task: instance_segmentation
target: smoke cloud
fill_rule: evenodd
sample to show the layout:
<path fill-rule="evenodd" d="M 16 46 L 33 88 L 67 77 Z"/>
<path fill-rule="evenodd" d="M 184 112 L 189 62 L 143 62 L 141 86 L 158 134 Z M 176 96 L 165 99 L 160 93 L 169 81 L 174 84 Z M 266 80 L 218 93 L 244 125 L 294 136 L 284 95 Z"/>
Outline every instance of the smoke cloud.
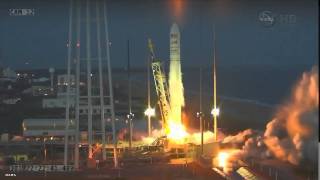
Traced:
<path fill-rule="evenodd" d="M 227 170 L 234 165 L 237 159 L 240 159 L 254 157 L 263 158 L 274 157 L 281 160 L 298 166 L 302 162 L 315 163 L 317 155 L 318 143 L 317 139 L 318 131 L 318 118 L 319 96 L 318 71 L 317 67 L 313 67 L 311 71 L 303 73 L 302 77 L 294 87 L 290 99 L 280 107 L 272 120 L 266 125 L 266 129 L 264 133 L 255 131 L 249 129 L 241 132 L 236 135 L 227 137 L 222 140 L 222 143 L 233 143 L 242 145 L 241 151 L 234 151 L 228 160 L 230 166 Z"/>
<path fill-rule="evenodd" d="M 292 96 L 288 103 L 281 107 L 273 120 L 267 124 L 266 130 L 264 134 L 264 142 L 274 156 L 280 159 L 291 163 L 297 165 L 303 160 L 309 161 L 314 159 L 317 155 L 318 115 L 319 100 L 318 87 L 318 70 L 315 66 L 311 71 L 304 73 L 301 79 L 294 88 Z"/>

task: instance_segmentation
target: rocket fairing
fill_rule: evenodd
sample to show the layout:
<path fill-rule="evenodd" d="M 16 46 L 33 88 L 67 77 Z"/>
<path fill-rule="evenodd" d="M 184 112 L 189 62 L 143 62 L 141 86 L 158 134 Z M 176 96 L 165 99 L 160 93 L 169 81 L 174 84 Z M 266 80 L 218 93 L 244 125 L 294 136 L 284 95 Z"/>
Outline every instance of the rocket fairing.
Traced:
<path fill-rule="evenodd" d="M 169 82 L 170 104 L 171 111 L 169 114 L 169 118 L 170 120 L 180 124 L 181 122 L 181 109 L 184 105 L 185 104 L 184 99 L 183 85 L 182 80 L 180 52 L 180 34 L 178 26 L 175 22 L 171 27 L 170 34 L 170 61 Z"/>
<path fill-rule="evenodd" d="M 180 34 L 178 26 L 175 22 L 171 27 L 170 34 L 170 61 L 180 61 Z M 179 64 L 180 66 L 180 63 Z"/>

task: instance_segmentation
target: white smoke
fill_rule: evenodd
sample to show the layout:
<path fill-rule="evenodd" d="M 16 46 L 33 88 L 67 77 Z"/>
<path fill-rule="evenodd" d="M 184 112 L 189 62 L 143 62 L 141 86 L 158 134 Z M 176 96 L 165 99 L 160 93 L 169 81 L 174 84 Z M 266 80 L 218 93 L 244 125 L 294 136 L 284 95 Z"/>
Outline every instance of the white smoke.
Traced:
<path fill-rule="evenodd" d="M 248 129 L 246 130 L 241 132 L 236 135 L 232 136 L 228 136 L 223 139 L 222 142 L 223 143 L 235 143 L 240 144 L 238 143 L 243 143 L 247 140 L 249 140 L 247 139 L 255 134 L 255 133 L 252 129 Z"/>
<path fill-rule="evenodd" d="M 235 151 L 229 159 L 229 163 L 233 166 L 237 159 L 249 158 L 250 157 L 266 158 L 272 156 L 283 161 L 298 165 L 303 161 L 308 162 L 317 161 L 317 155 L 318 143 L 317 139 L 318 131 L 318 125 L 319 119 L 318 115 L 319 99 L 318 70 L 315 66 L 310 72 L 305 72 L 294 88 L 292 95 L 288 102 L 281 106 L 273 119 L 266 125 L 266 129 L 264 133 L 256 132 L 250 129 L 241 132 L 234 136 L 229 136 L 223 139 L 222 143 L 231 143 L 242 144 L 242 148 L 238 151 Z"/>
<path fill-rule="evenodd" d="M 319 99 L 318 88 L 318 68 L 313 68 L 311 72 L 304 73 L 301 80 L 298 83 L 294 89 L 293 94 L 289 102 L 282 107 L 271 122 L 268 123 L 264 136 L 264 141 L 268 148 L 273 154 L 276 157 L 280 159 L 297 165 L 303 160 L 313 160 L 317 155 L 318 116 Z"/>
<path fill-rule="evenodd" d="M 193 133 L 188 136 L 187 142 L 190 143 L 198 145 L 202 144 L 201 143 L 201 133 L 199 132 L 195 133 Z M 215 142 L 214 135 L 214 133 L 210 131 L 205 131 L 203 134 L 203 143 L 206 144 Z"/>

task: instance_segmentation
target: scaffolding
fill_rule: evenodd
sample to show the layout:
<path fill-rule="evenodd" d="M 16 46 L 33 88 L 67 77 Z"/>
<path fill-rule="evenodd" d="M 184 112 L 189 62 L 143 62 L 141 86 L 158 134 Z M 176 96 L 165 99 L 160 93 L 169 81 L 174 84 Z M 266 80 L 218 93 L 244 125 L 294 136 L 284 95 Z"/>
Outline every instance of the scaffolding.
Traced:
<path fill-rule="evenodd" d="M 79 169 L 79 156 L 80 134 L 80 128 L 86 127 L 85 131 L 87 131 L 88 159 L 93 159 L 93 144 L 100 143 L 102 147 L 102 160 L 106 160 L 106 122 L 107 118 L 111 119 L 114 150 L 114 166 L 118 167 L 116 146 L 117 146 L 115 131 L 115 116 L 113 96 L 112 79 L 110 57 L 107 15 L 107 9 L 105 1 L 78 1 L 70 0 L 68 41 L 67 76 L 68 74 L 67 82 L 66 109 L 66 121 L 64 155 L 64 165 L 68 165 L 68 150 L 70 147 L 69 143 L 70 139 L 74 139 L 74 161 L 75 169 Z M 69 124 L 74 117 L 76 128 L 75 134 L 68 134 Z M 75 74 L 76 80 L 75 85 L 72 86 L 70 78 L 71 74 Z M 75 98 L 75 106 L 71 108 L 70 103 L 70 98 Z M 75 88 L 75 96 L 70 95 L 70 88 Z M 81 28 L 84 27 L 85 38 L 82 39 Z M 95 17 L 92 17 L 91 8 L 95 13 Z M 84 9 L 85 18 L 82 17 L 82 9 Z M 91 37 L 96 37 L 96 41 L 91 41 Z M 80 109 L 86 110 L 80 114 Z M 97 137 L 101 136 L 100 142 Z M 94 44 L 95 49 L 91 48 Z M 96 31 L 94 34 L 92 28 Z M 75 6 L 76 12 L 73 11 Z M 100 32 L 104 29 L 104 33 Z"/>
<path fill-rule="evenodd" d="M 151 39 L 148 39 L 148 47 L 150 51 L 151 59 L 151 66 L 153 74 L 155 85 L 156 91 L 158 98 L 158 103 L 160 111 L 162 122 L 162 130 L 166 130 L 166 124 L 168 121 L 169 114 L 170 110 L 170 106 L 168 100 L 170 99 L 169 94 L 168 87 L 164 71 L 163 72 L 162 64 L 160 60 L 155 58 L 155 55 L 152 42 Z"/>

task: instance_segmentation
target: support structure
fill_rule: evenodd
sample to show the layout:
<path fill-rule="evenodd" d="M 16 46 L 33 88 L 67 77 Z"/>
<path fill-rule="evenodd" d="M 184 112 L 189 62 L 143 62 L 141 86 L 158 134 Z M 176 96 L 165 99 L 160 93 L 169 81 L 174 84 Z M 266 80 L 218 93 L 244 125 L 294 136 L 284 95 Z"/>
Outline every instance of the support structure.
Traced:
<path fill-rule="evenodd" d="M 64 146 L 64 165 L 68 165 L 68 158 L 69 132 L 70 113 L 70 95 L 71 77 L 70 79 L 71 73 L 71 58 L 72 53 L 71 52 L 73 44 L 72 41 L 72 32 L 73 6 L 73 0 L 70 0 L 69 18 L 69 22 L 68 41 L 68 48 L 67 67 L 67 87 L 66 104 L 65 123 L 65 127 Z"/>
<path fill-rule="evenodd" d="M 87 129 L 88 159 L 100 158 L 94 155 L 93 144 L 101 143 L 102 153 L 102 160 L 106 160 L 106 116 L 110 116 L 111 121 L 114 149 L 114 161 L 115 167 L 118 167 L 117 154 L 117 148 L 114 105 L 110 56 L 110 45 L 108 32 L 107 13 L 106 1 L 96 1 L 92 4 L 90 0 L 83 0 L 75 1 L 71 0 L 69 14 L 68 52 L 67 67 L 68 81 L 67 79 L 66 111 L 65 145 L 64 148 L 64 164 L 68 166 L 68 148 L 71 135 L 69 130 L 74 130 L 74 160 L 75 170 L 79 169 L 79 147 L 80 143 L 87 143 L 80 138 L 80 129 Z M 83 42 L 80 43 L 81 36 L 80 29 L 82 28 L 81 23 L 85 25 L 83 36 Z M 69 117 L 74 117 L 74 129 L 69 129 L 69 123 L 72 122 Z M 91 9 L 95 7 L 95 16 L 91 17 Z M 71 82 L 72 72 L 75 76 L 75 81 Z M 80 87 L 81 82 L 86 86 L 86 90 Z M 81 18 L 81 10 L 83 9 L 85 13 L 83 13 L 85 18 Z M 91 31 L 93 25 L 96 25 L 95 32 Z M 92 50 L 92 45 L 96 43 L 97 48 Z M 74 14 L 78 21 L 73 22 Z M 73 6 L 76 6 L 76 12 L 73 12 Z M 92 35 L 97 41 L 91 41 Z M 72 102 L 74 102 L 74 111 L 70 110 L 73 106 Z M 108 92 L 104 89 L 108 86 Z M 98 89 L 98 93 L 92 89 Z M 72 83 L 76 84 L 71 88 L 71 87 Z M 100 32 L 104 30 L 105 34 Z M 70 100 L 74 97 L 74 101 Z M 86 53 L 81 53 L 82 50 Z M 75 37 L 73 34 L 75 31 Z"/>
<path fill-rule="evenodd" d="M 163 132 L 166 130 L 166 124 L 168 120 L 169 116 L 170 108 L 169 99 L 170 99 L 168 87 L 164 71 L 163 70 L 161 62 L 159 59 L 156 59 L 153 47 L 153 43 L 152 43 L 151 39 L 148 39 L 148 47 L 150 52 L 151 60 L 151 66 L 153 74 L 155 85 L 156 91 L 158 98 L 158 103 L 160 111 L 162 122 L 162 133 L 167 133 Z"/>

